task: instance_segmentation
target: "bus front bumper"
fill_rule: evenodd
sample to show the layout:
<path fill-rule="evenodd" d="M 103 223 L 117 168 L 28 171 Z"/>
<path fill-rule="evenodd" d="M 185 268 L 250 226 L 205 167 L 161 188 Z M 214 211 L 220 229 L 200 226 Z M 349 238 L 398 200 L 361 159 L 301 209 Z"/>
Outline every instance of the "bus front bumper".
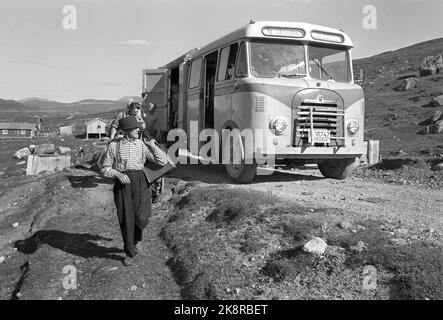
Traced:
<path fill-rule="evenodd" d="M 276 158 L 285 159 L 330 159 L 353 158 L 360 157 L 366 153 L 366 149 L 363 143 L 361 146 L 345 147 L 293 147 L 275 146 L 275 150 L 261 150 L 259 147 L 256 154 L 257 156 L 261 154 L 268 157 L 272 155 Z"/>

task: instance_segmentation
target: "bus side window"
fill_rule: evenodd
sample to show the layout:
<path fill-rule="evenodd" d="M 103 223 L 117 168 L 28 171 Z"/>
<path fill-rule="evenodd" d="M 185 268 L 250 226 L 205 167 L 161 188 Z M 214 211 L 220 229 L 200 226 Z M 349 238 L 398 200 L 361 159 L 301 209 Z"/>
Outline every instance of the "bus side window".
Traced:
<path fill-rule="evenodd" d="M 193 61 L 191 66 L 191 70 L 189 82 L 189 88 L 194 88 L 198 87 L 200 83 L 200 79 L 202 62 L 202 58 L 200 58 L 198 59 Z"/>
<path fill-rule="evenodd" d="M 217 80 L 220 81 L 228 80 L 234 77 L 234 72 L 235 62 L 237 55 L 238 47 L 238 43 L 235 43 L 230 46 L 223 48 L 220 53 L 220 59 L 219 70 Z"/>
<path fill-rule="evenodd" d="M 238 43 L 235 43 L 230 46 L 229 58 L 228 59 L 226 74 L 225 76 L 225 80 L 229 80 L 229 79 L 233 78 L 234 74 L 235 63 L 237 56 L 238 47 Z"/>
<path fill-rule="evenodd" d="M 230 47 L 226 47 L 222 49 L 220 53 L 220 58 L 218 74 L 217 80 L 220 81 L 224 81 L 227 70 L 228 59 L 229 55 Z"/>
<path fill-rule="evenodd" d="M 246 48 L 245 43 L 242 43 L 240 47 L 238 57 L 236 66 L 235 71 L 235 76 L 241 78 L 246 77 L 247 75 L 246 55 Z"/>

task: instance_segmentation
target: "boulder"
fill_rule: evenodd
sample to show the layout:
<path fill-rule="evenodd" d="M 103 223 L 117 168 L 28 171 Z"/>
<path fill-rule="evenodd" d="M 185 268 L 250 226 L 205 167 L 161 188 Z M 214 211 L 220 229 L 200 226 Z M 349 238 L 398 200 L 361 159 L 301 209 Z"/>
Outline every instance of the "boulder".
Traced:
<path fill-rule="evenodd" d="M 367 248 L 367 247 L 366 243 L 362 241 L 358 241 L 357 245 L 353 246 L 350 246 L 350 249 L 353 251 L 361 252 Z"/>
<path fill-rule="evenodd" d="M 443 133 L 443 120 L 441 120 L 437 121 L 434 125 L 433 123 L 432 133 L 436 134 Z"/>
<path fill-rule="evenodd" d="M 31 150 L 28 148 L 23 148 L 18 150 L 17 150 L 14 155 L 14 158 L 18 159 L 22 159 L 22 158 L 26 157 L 31 154 Z"/>
<path fill-rule="evenodd" d="M 342 229 L 347 230 L 352 228 L 352 223 L 348 221 L 344 221 L 339 223 L 339 227 Z"/>
<path fill-rule="evenodd" d="M 320 255 L 324 254 L 325 251 L 327 247 L 327 243 L 322 239 L 317 237 L 314 237 L 306 243 L 303 247 L 303 251 L 314 254 Z"/>
<path fill-rule="evenodd" d="M 438 171 L 443 170 L 443 162 L 439 163 L 433 166 L 432 170 L 434 171 Z"/>
<path fill-rule="evenodd" d="M 395 91 L 406 91 L 417 87 L 418 81 L 418 79 L 414 78 L 408 78 L 404 80 L 403 80 L 401 84 L 394 88 Z"/>
<path fill-rule="evenodd" d="M 443 111 L 441 110 L 437 110 L 431 120 L 431 123 L 436 123 L 438 121 L 443 119 Z"/>
<path fill-rule="evenodd" d="M 55 153 L 56 149 L 54 144 L 43 144 L 35 146 L 33 153 L 34 155 L 53 154 Z"/>
<path fill-rule="evenodd" d="M 426 106 L 429 107 L 443 107 L 443 95 L 440 95 L 436 97 Z"/>
<path fill-rule="evenodd" d="M 407 234 L 408 232 L 408 230 L 403 228 L 399 228 L 397 229 L 396 229 L 393 231 L 397 234 Z"/>
<path fill-rule="evenodd" d="M 395 245 L 407 245 L 407 241 L 405 239 L 401 239 L 400 237 L 400 239 L 394 238 L 395 239 L 390 239 L 390 242 Z"/>
<path fill-rule="evenodd" d="M 400 156 L 404 156 L 408 155 L 404 150 L 400 149 L 395 153 L 395 155 Z"/>
<path fill-rule="evenodd" d="M 63 154 L 61 155 L 71 153 L 71 149 L 69 147 L 65 147 L 59 146 L 58 148 L 59 154 Z"/>
<path fill-rule="evenodd" d="M 427 57 L 420 63 L 419 68 L 419 73 L 420 77 L 422 77 L 436 74 L 443 70 L 443 56 L 441 55 L 438 55 L 434 56 L 429 56 Z"/>
<path fill-rule="evenodd" d="M 165 190 L 165 191 L 161 193 L 155 201 L 155 203 L 161 203 L 168 202 L 172 197 L 172 191 L 170 190 Z"/>

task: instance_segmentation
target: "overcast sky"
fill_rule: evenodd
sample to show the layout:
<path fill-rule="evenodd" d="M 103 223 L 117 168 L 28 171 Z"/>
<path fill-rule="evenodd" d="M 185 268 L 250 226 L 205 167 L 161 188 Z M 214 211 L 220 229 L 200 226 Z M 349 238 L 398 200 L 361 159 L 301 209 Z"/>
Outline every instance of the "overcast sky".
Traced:
<path fill-rule="evenodd" d="M 248 23 L 250 19 L 263 20 L 302 21 L 342 29 L 349 34 L 354 43 L 353 58 L 361 58 L 443 36 L 443 0 L 437 0 L 226 0 L 37 0 L 0 0 L 0 99 L 20 99 L 28 97 L 38 97 L 67 102 L 90 98 L 116 99 L 129 95 L 141 95 L 141 69 L 146 68 L 157 68 L 195 47 L 201 47 L 221 36 Z M 62 13 L 65 5 L 73 5 L 77 12 L 77 29 L 64 30 L 63 21 L 68 14 Z M 371 4 L 377 12 L 377 29 L 364 29 L 363 22 L 368 13 L 362 9 Z"/>

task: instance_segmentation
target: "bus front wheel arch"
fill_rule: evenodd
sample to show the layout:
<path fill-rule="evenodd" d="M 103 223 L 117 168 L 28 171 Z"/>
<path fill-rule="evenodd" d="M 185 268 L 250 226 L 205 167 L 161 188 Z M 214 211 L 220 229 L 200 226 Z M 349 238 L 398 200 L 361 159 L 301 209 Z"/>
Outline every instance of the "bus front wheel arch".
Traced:
<path fill-rule="evenodd" d="M 349 177 L 352 173 L 355 168 L 355 158 L 346 158 L 344 159 L 329 159 L 322 162 L 318 164 L 318 168 L 324 177 L 334 179 L 343 180 Z"/>

